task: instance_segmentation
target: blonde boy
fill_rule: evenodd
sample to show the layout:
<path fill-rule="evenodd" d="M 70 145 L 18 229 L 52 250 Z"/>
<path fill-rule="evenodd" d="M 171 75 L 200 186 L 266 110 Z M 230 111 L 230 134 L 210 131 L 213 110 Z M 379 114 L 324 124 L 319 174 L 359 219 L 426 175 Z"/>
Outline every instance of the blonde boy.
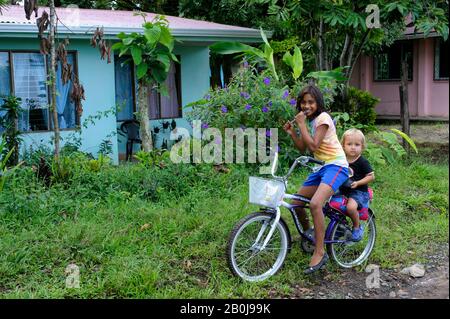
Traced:
<path fill-rule="evenodd" d="M 347 196 L 347 211 L 353 223 L 352 238 L 353 241 L 359 241 L 363 238 L 364 229 L 360 226 L 358 210 L 359 210 L 363 207 L 367 207 L 369 200 L 368 183 L 374 180 L 374 172 L 369 162 L 361 155 L 366 146 L 365 137 L 363 133 L 359 130 L 353 128 L 346 131 L 343 135 L 341 142 L 349 165 L 351 177 L 350 187 L 341 187 L 340 192 Z"/>

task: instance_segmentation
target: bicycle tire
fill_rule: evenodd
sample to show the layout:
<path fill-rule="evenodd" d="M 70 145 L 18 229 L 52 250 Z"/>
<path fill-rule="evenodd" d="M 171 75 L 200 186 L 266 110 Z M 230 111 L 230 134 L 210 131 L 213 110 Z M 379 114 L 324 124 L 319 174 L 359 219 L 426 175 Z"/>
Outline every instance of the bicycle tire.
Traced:
<path fill-rule="evenodd" d="M 367 260 L 370 256 L 373 250 L 376 241 L 377 233 L 374 213 L 369 209 L 369 217 L 367 221 L 365 227 L 363 240 L 360 242 L 352 242 L 348 241 L 347 243 L 331 243 L 326 245 L 328 253 L 334 260 L 338 265 L 344 268 L 351 268 L 360 265 Z M 358 250 L 358 247 L 364 246 L 361 253 L 357 254 L 357 257 L 352 259 L 348 261 L 344 261 L 340 256 L 342 256 L 344 252 L 338 253 L 338 249 L 342 248 L 347 249 L 354 246 L 353 250 Z M 337 240 L 342 239 L 346 236 L 344 234 L 347 230 L 342 231 L 343 223 L 336 223 L 333 228 L 331 232 L 331 240 Z M 364 245 L 365 238 L 367 238 L 367 243 Z"/>
<path fill-rule="evenodd" d="M 256 212 L 246 216 L 236 223 L 231 232 L 227 244 L 227 260 L 229 268 L 234 275 L 248 281 L 260 281 L 264 280 L 278 272 L 283 265 L 286 257 L 291 247 L 291 238 L 289 230 L 284 220 L 281 217 L 277 226 L 265 250 L 254 253 L 257 249 L 253 248 L 258 233 L 264 228 L 264 234 L 261 238 L 265 238 L 270 228 L 270 224 L 274 219 L 276 215 L 265 212 Z M 241 267 L 236 259 L 239 254 L 247 254 L 247 252 L 252 254 L 247 260 L 257 257 L 262 257 L 261 253 L 266 254 L 273 250 L 277 254 L 273 264 L 270 261 L 269 269 L 261 273 L 257 271 L 253 273 L 245 268 L 243 264 Z M 250 226 L 254 226 L 255 234 L 250 235 L 251 239 L 249 244 L 244 244 L 246 250 L 241 252 L 236 252 L 236 246 L 240 236 L 244 236 L 243 231 Z M 278 248 L 271 248 L 269 245 L 275 237 L 277 242 L 279 240 L 280 245 L 278 254 L 275 250 Z M 260 226 L 253 224 L 256 222 L 262 222 Z M 242 258 L 248 257 L 246 255 Z M 248 245 L 251 247 L 247 248 Z"/>

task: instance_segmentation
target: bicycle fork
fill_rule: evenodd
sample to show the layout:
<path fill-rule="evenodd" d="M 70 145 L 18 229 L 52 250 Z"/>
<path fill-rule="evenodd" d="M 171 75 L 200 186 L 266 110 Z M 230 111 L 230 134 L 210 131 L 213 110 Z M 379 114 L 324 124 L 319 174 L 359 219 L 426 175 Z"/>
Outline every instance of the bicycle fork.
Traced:
<path fill-rule="evenodd" d="M 257 249 L 260 251 L 264 250 L 271 238 L 277 226 L 281 216 L 281 211 L 279 207 L 277 207 L 276 210 L 276 214 L 275 219 L 272 224 L 270 229 L 261 246 L 259 246 L 259 243 L 268 225 L 268 223 L 264 223 L 259 232 L 254 244 L 251 247 L 251 249 Z"/>

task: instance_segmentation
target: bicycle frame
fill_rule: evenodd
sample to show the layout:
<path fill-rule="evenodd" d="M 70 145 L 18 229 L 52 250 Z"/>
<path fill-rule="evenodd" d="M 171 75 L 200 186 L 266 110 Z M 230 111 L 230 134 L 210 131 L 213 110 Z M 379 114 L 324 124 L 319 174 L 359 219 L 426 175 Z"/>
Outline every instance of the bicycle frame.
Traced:
<path fill-rule="evenodd" d="M 259 249 L 263 250 L 271 238 L 276 228 L 281 217 L 281 212 L 280 207 L 286 207 L 291 213 L 297 230 L 302 237 L 310 242 L 315 243 L 315 239 L 306 235 L 305 231 L 302 228 L 295 211 L 297 207 L 309 208 L 310 199 L 299 194 L 291 194 L 285 193 L 278 207 L 270 209 L 266 207 L 263 211 L 275 213 L 275 219 L 271 226 L 271 228 L 262 245 Z M 344 243 L 349 241 L 343 240 L 331 240 L 331 233 L 336 223 L 340 223 L 346 225 L 347 223 L 344 215 L 330 207 L 327 203 L 323 208 L 323 212 L 330 220 L 325 232 L 324 244 L 337 243 Z M 285 176 L 280 177 L 275 175 L 278 158 L 278 154 L 276 151 L 270 174 L 277 180 L 283 181 L 287 189 L 287 183 L 288 179 L 298 164 L 307 167 L 307 164 L 311 162 L 324 165 L 311 157 L 303 156 L 296 159 Z M 267 226 L 261 228 L 256 240 L 252 247 L 257 246 Z M 288 203 L 283 199 L 295 200 L 303 203 L 301 204 L 292 204 Z"/>

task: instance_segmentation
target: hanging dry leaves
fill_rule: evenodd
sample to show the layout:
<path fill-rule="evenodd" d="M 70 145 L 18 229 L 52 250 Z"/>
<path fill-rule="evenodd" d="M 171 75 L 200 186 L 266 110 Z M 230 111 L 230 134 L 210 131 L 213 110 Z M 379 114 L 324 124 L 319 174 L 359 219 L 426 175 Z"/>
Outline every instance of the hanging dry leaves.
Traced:
<path fill-rule="evenodd" d="M 78 116 L 79 114 L 80 118 L 83 111 L 81 100 L 85 100 L 84 90 L 83 86 L 79 84 L 78 79 L 75 79 L 72 85 L 72 91 L 70 97 L 71 99 L 75 104 L 76 109 Z"/>
<path fill-rule="evenodd" d="M 40 53 L 46 55 L 48 55 L 50 52 L 51 48 L 51 44 L 49 39 L 45 37 L 40 37 Z"/>
<path fill-rule="evenodd" d="M 24 3 L 24 8 L 27 20 L 30 20 L 32 12 L 34 11 L 35 13 L 35 17 L 38 17 L 38 9 L 37 0 L 25 0 Z"/>
<path fill-rule="evenodd" d="M 47 30 L 50 20 L 49 22 L 49 17 L 48 13 L 44 10 L 42 13 L 41 17 L 36 20 L 36 23 L 38 27 L 39 32 L 39 36 L 42 37 L 44 31 Z"/>
<path fill-rule="evenodd" d="M 46 31 L 49 25 L 49 18 L 48 13 L 44 10 L 42 13 L 41 17 L 36 20 L 36 23 L 39 31 L 38 32 L 38 38 L 40 41 L 40 50 L 41 54 L 48 55 L 51 49 L 51 47 L 50 41 L 48 38 L 44 37 L 44 31 Z"/>
<path fill-rule="evenodd" d="M 59 43 L 59 45 L 56 51 L 56 59 L 61 62 L 62 69 L 61 72 L 61 78 L 64 85 L 72 79 L 72 72 L 73 70 L 72 65 L 69 64 L 67 59 L 67 55 L 66 46 L 69 45 L 69 40 L 67 37 L 63 42 Z"/>
<path fill-rule="evenodd" d="M 111 47 L 107 45 L 106 40 L 102 37 L 104 37 L 104 32 L 102 27 L 101 29 L 97 27 L 96 31 L 94 33 L 93 37 L 92 37 L 90 42 L 92 47 L 96 48 L 98 44 L 98 46 L 100 53 L 102 61 L 103 60 L 107 57 L 107 64 L 111 63 Z"/>

